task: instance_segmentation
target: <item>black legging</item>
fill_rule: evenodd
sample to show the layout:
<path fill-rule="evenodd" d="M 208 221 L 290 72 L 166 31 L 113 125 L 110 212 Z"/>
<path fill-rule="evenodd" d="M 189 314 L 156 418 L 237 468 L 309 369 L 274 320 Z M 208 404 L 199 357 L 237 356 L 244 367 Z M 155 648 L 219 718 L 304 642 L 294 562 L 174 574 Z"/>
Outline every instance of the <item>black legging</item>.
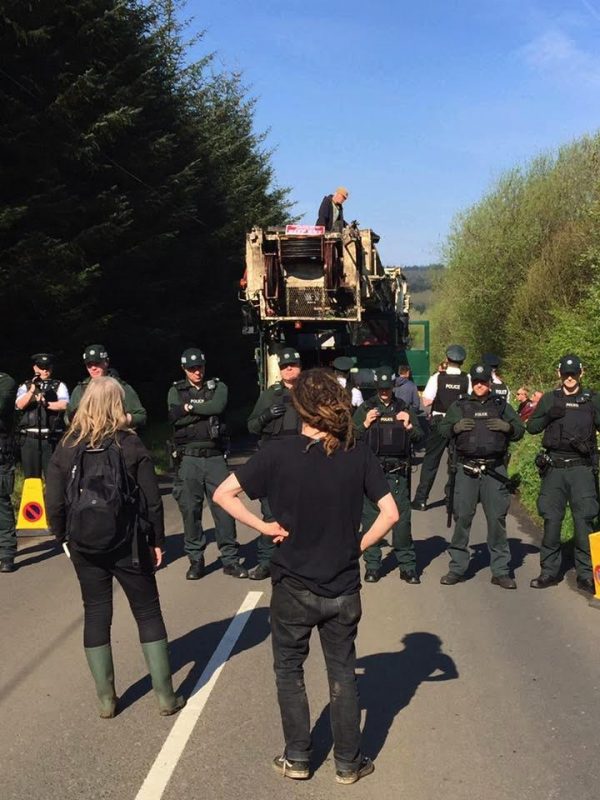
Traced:
<path fill-rule="evenodd" d="M 156 581 L 152 568 L 148 551 L 143 547 L 140 556 L 141 568 L 133 568 L 130 549 L 99 555 L 92 555 L 79 552 L 73 547 L 71 551 L 71 557 L 80 584 L 84 607 L 84 647 L 96 647 L 109 644 L 113 607 L 113 592 L 112 581 L 114 576 L 125 592 L 139 630 L 139 638 L 142 643 L 156 641 L 166 638 L 166 631 L 161 611 Z"/>

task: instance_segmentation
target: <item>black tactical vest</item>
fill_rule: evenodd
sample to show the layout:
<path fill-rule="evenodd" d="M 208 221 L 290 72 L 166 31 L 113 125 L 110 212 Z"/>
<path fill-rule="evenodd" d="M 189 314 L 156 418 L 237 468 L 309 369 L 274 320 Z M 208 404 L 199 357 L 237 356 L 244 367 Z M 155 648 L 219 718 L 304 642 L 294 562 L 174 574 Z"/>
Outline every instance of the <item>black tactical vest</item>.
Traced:
<path fill-rule="evenodd" d="M 504 382 L 498 383 L 491 382 L 491 395 L 494 396 L 499 397 L 507 401 L 508 401 L 509 389 L 507 385 Z"/>
<path fill-rule="evenodd" d="M 281 382 L 277 382 L 272 387 L 274 397 L 273 402 L 277 404 L 283 404 L 286 409 L 284 414 L 266 424 L 262 432 L 262 439 L 265 441 L 278 438 L 285 436 L 296 435 L 300 433 L 302 428 L 302 422 L 293 404 L 290 390 Z"/>
<path fill-rule="evenodd" d="M 54 433 L 61 433 L 65 430 L 64 415 L 64 411 L 52 411 L 45 406 L 41 405 L 38 412 L 38 402 L 33 399 L 26 408 L 22 410 L 19 425 L 20 429 L 31 429 L 38 428 L 38 424 L 43 429 L 47 429 Z M 47 402 L 55 402 L 59 399 L 57 394 L 60 383 L 58 379 L 50 379 L 48 380 L 39 382 L 39 389 L 35 393 L 42 393 Z M 29 379 L 26 383 L 26 388 L 28 392 L 33 382 Z M 39 424 L 38 421 L 38 414 L 39 412 Z"/>
<path fill-rule="evenodd" d="M 558 419 L 554 420 L 546 427 L 543 437 L 543 446 L 550 450 L 573 453 L 584 456 L 594 448 L 595 444 L 594 406 L 591 401 L 592 393 L 587 389 L 576 395 L 566 396 L 562 390 L 558 389 L 553 392 L 554 404 L 565 407 L 565 415 Z"/>
<path fill-rule="evenodd" d="M 218 414 L 204 417 L 193 417 L 194 421 L 185 426 L 174 427 L 173 437 L 176 445 L 182 445 L 193 443 L 206 444 L 208 449 L 218 447 L 221 423 Z M 217 385 L 215 380 L 206 381 L 199 390 L 195 388 L 185 379 L 174 383 L 178 392 L 181 405 L 189 404 L 191 399 L 201 399 L 208 402 L 213 398 Z"/>
<path fill-rule="evenodd" d="M 507 403 L 500 398 L 495 398 L 491 395 L 483 402 L 467 399 L 460 400 L 459 404 L 464 418 L 474 419 L 475 423 L 474 429 L 459 434 L 456 438 L 456 448 L 459 456 L 463 458 L 492 458 L 504 456 L 508 448 L 509 440 L 508 434 L 490 430 L 485 426 L 488 419 L 501 418 Z"/>
<path fill-rule="evenodd" d="M 460 396 L 468 393 L 469 382 L 468 375 L 462 372 L 454 375 L 443 373 L 438 374 L 436 395 L 432 405 L 432 410 L 439 413 L 445 413 L 453 402 L 459 399 Z"/>
<path fill-rule="evenodd" d="M 365 433 L 365 442 L 377 456 L 384 458 L 394 458 L 405 459 L 410 456 L 410 436 L 403 423 L 396 420 L 395 416 L 400 411 L 407 410 L 407 406 L 403 401 L 395 399 L 384 411 L 377 403 L 370 404 L 369 409 L 376 408 L 380 411 L 380 415 L 369 427 Z"/>

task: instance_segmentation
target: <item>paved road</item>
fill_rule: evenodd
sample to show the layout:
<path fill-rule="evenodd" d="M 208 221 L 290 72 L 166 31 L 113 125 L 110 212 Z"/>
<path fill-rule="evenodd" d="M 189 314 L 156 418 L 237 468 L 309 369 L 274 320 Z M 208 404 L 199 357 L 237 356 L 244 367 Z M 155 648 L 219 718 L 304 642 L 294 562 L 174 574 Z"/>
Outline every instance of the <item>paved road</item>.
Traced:
<path fill-rule="evenodd" d="M 318 800 L 349 793 L 356 798 L 429 800 L 440 794 L 444 799 L 551 800 L 596 797 L 600 774 L 595 737 L 600 711 L 598 664 L 600 614 L 574 588 L 573 575 L 556 588 L 537 592 L 527 586 L 538 570 L 535 531 L 512 515 L 508 528 L 519 587 L 514 593 L 491 586 L 480 513 L 473 527 L 474 574 L 470 581 L 454 587 L 440 587 L 439 578 L 447 570 L 443 508 L 412 515 L 420 565 L 424 570 L 423 585 L 414 587 L 399 581 L 389 556 L 384 564 L 391 570 L 379 584 L 364 587 L 364 615 L 358 642 L 361 695 L 364 710 L 365 752 L 376 759 L 376 773 L 351 788 L 334 785 L 324 667 L 316 640 L 306 668 L 313 720 L 316 775 L 308 782 L 283 781 L 270 767 L 270 759 L 281 751 L 281 735 L 273 681 L 267 615 L 270 585 L 226 578 L 215 565 L 216 545 L 209 545 L 208 562 L 216 567 L 200 582 L 185 582 L 180 518 L 170 495 L 165 495 L 169 538 L 169 567 L 159 573 L 162 603 L 170 636 L 177 685 L 188 695 L 205 670 L 248 592 L 262 592 L 204 706 L 163 793 L 165 800 L 193 797 L 206 798 L 308 798 Z M 114 721 L 95 717 L 95 701 L 81 646 L 82 615 L 78 587 L 69 562 L 43 539 L 23 541 L 16 574 L 1 576 L 2 654 L 0 665 L 2 800 L 135 799 L 171 731 L 181 738 L 182 722 L 157 715 L 134 624 L 121 591 L 116 593 L 113 635 L 118 687 L 124 709 Z M 245 529 L 240 534 L 249 563 L 254 558 L 253 535 Z"/>

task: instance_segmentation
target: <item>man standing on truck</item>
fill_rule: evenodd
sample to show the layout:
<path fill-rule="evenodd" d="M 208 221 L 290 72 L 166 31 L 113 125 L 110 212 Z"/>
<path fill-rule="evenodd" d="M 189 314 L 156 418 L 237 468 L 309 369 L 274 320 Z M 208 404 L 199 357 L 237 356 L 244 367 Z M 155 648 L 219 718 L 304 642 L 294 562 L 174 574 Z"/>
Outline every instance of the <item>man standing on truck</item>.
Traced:
<path fill-rule="evenodd" d="M 247 425 L 250 433 L 260 436 L 259 448 L 263 448 L 273 442 L 285 437 L 299 435 L 302 427 L 300 418 L 292 402 L 291 394 L 301 372 L 300 354 L 294 348 L 288 347 L 282 349 L 278 356 L 278 361 L 281 379 L 270 386 L 261 393 L 248 419 Z M 249 570 L 248 577 L 252 580 L 263 580 L 271 576 L 270 561 L 276 545 L 271 536 L 261 535 L 258 540 L 257 549 L 257 565 Z M 264 496 L 260 501 L 263 521 L 269 523 L 274 521 L 268 499 Z"/>
<path fill-rule="evenodd" d="M 343 203 L 347 200 L 349 193 L 345 187 L 338 187 L 334 194 L 326 195 L 322 201 L 319 210 L 316 225 L 325 227 L 326 232 L 341 232 L 346 225 L 343 215 Z"/>

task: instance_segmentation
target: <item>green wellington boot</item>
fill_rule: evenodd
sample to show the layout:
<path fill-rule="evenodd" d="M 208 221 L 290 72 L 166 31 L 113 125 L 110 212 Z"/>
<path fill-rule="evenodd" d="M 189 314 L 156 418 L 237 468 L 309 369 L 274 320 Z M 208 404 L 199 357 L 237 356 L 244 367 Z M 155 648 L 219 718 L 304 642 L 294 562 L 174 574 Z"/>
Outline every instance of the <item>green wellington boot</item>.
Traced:
<path fill-rule="evenodd" d="M 99 702 L 99 717 L 104 718 L 114 718 L 116 711 L 117 699 L 114 684 L 114 671 L 111 646 L 110 644 L 91 648 L 84 648 L 88 664 L 96 685 L 96 690 Z"/>
<path fill-rule="evenodd" d="M 158 699 L 160 715 L 167 716 L 175 713 L 185 706 L 185 699 L 180 696 L 176 696 L 173 690 L 171 671 L 168 654 L 168 644 L 167 639 L 146 643 L 141 643 L 145 659 L 151 678 L 153 687 Z"/>

